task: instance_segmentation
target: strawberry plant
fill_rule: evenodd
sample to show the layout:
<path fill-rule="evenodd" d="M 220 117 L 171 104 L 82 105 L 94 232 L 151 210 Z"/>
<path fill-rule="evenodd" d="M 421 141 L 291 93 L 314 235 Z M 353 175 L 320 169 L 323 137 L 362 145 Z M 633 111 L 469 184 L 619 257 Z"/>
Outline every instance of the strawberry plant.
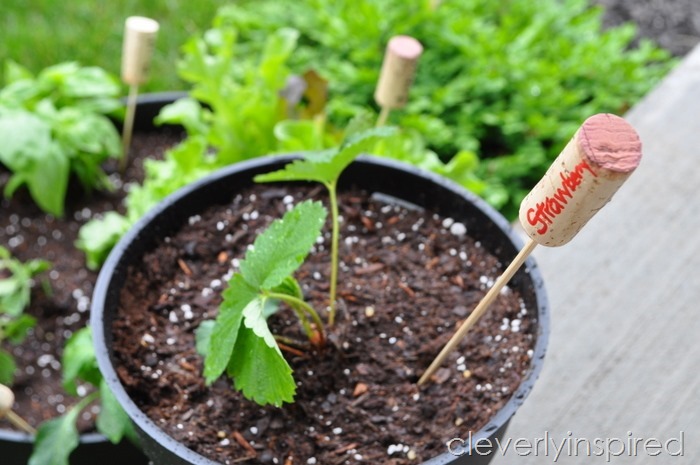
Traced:
<path fill-rule="evenodd" d="M 293 277 L 293 273 L 302 263 L 320 234 L 328 211 L 319 203 L 307 200 L 297 205 L 258 236 L 240 264 L 240 272 L 234 274 L 229 281 L 215 323 L 209 320 L 202 323 L 197 333 L 199 350 L 205 355 L 204 376 L 209 384 L 225 372 L 233 378 L 236 388 L 249 398 L 260 404 L 280 405 L 284 402 L 292 402 L 296 388 L 291 369 L 284 358 L 266 321 L 270 313 L 266 311 L 268 301 L 284 302 L 294 310 L 310 342 L 318 348 L 322 348 L 325 342 L 325 329 L 320 313 L 304 301 L 301 287 Z M 368 151 L 379 141 L 395 134 L 395 128 L 379 128 L 350 135 L 340 148 L 303 153 L 302 158 L 289 164 L 281 170 L 255 177 L 256 182 L 299 181 L 312 181 L 322 183 L 328 190 L 331 213 L 331 261 L 328 327 L 334 324 L 338 258 L 339 222 L 336 189 L 340 174 L 359 154 Z"/>

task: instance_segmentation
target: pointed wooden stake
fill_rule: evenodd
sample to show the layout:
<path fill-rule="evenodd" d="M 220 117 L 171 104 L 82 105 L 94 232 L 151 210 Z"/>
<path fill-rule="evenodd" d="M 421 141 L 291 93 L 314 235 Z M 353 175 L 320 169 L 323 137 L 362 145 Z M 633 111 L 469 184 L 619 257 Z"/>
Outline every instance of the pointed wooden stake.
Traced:
<path fill-rule="evenodd" d="M 641 142 L 635 130 L 622 118 L 609 114 L 600 114 L 589 117 L 582 125 L 539 182 L 521 202 L 519 218 L 522 225 L 530 239 L 512 262 L 442 350 L 419 380 L 418 385 L 424 384 L 457 346 L 494 300 L 500 291 L 525 261 L 537 244 L 548 246 L 560 246 L 570 241 L 581 229 L 612 197 L 636 168 L 641 160 Z"/>
<path fill-rule="evenodd" d="M 418 381 L 418 385 L 424 384 L 440 366 L 448 355 L 454 350 L 478 320 L 486 311 L 496 298 L 503 287 L 513 276 L 526 260 L 534 249 L 537 244 L 534 240 L 530 240 L 521 250 L 515 258 L 482 299 L 477 306 L 444 347 Z"/>
<path fill-rule="evenodd" d="M 12 406 L 15 398 L 11 389 L 4 385 L 0 384 L 0 418 L 6 417 L 10 422 L 18 428 L 32 435 L 36 434 L 36 430 L 12 410 Z"/>

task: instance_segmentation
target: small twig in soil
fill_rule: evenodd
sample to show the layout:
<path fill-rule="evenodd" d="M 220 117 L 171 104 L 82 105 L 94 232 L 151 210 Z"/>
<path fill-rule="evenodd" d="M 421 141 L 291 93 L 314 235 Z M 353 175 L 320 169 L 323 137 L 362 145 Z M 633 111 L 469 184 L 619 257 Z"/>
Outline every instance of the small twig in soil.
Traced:
<path fill-rule="evenodd" d="M 178 265 L 183 272 L 188 276 L 192 276 L 193 272 L 192 271 L 186 263 L 182 259 L 178 259 L 177 261 Z"/>
<path fill-rule="evenodd" d="M 236 442 L 248 452 L 253 458 L 257 456 L 257 452 L 247 440 L 242 436 L 240 432 L 234 431 L 232 434 L 232 436 Z"/>
<path fill-rule="evenodd" d="M 398 283 L 398 287 L 404 291 L 410 298 L 415 298 L 415 291 L 412 289 L 406 284 L 400 281 Z"/>
<path fill-rule="evenodd" d="M 347 445 L 333 451 L 333 454 L 338 455 L 344 454 L 345 453 L 350 450 L 355 449 L 358 447 L 358 443 L 351 443 Z"/>

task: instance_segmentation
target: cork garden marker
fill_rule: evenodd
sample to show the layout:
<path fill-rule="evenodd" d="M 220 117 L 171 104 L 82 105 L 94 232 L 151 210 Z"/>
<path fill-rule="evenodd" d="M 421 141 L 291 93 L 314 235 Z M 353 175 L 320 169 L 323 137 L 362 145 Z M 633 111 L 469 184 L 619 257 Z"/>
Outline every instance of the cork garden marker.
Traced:
<path fill-rule="evenodd" d="M 422 45 L 415 39 L 409 36 L 395 36 L 389 40 L 386 50 L 378 82 L 374 96 L 375 100 L 381 109 L 377 122 L 377 126 L 384 126 L 391 110 L 401 108 L 407 103 L 409 90 L 415 74 L 418 59 L 423 51 Z"/>
<path fill-rule="evenodd" d="M 152 19 L 138 16 L 134 16 L 126 18 L 122 53 L 121 74 L 122 79 L 129 87 L 126 112 L 122 135 L 123 156 L 121 160 L 120 169 L 124 172 L 128 162 L 128 156 L 132 133 L 139 85 L 147 81 L 150 63 L 156 35 L 159 29 L 159 23 Z"/>
<path fill-rule="evenodd" d="M 7 418 L 12 424 L 30 434 L 35 434 L 36 432 L 29 424 L 12 410 L 12 406 L 14 402 L 14 393 L 6 386 L 0 383 L 0 418 Z"/>
<path fill-rule="evenodd" d="M 447 343 L 418 381 L 419 385 L 424 384 L 457 346 L 498 295 L 503 286 L 510 280 L 538 244 L 549 246 L 560 246 L 570 241 L 593 216 L 603 207 L 637 167 L 641 159 L 641 144 L 638 134 L 623 118 L 610 114 L 598 114 L 588 118 L 582 125 L 539 182 L 521 202 L 519 213 L 519 220 L 530 239 Z"/>

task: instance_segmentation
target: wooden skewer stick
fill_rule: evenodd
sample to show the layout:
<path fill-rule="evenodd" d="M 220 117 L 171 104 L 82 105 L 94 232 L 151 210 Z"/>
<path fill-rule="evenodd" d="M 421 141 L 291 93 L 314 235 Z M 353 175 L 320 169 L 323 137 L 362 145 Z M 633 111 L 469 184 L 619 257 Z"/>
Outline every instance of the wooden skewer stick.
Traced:
<path fill-rule="evenodd" d="M 133 16 L 126 19 L 122 56 L 122 67 L 121 71 L 122 79 L 130 87 L 122 136 L 123 155 L 120 162 L 120 172 L 124 172 L 128 163 L 128 155 L 132 136 L 138 90 L 139 85 L 147 81 L 148 75 L 156 34 L 159 29 L 159 24 L 153 19 L 137 16 Z"/>
<path fill-rule="evenodd" d="M 32 435 L 36 433 L 36 430 L 12 410 L 12 406 L 15 398 L 13 393 L 10 388 L 0 383 L 0 418 L 6 417 L 10 422 L 20 429 Z"/>
<path fill-rule="evenodd" d="M 415 39 L 409 36 L 395 36 L 388 42 L 374 97 L 381 109 L 377 122 L 377 126 L 383 126 L 386 122 L 390 113 L 391 109 L 402 108 L 407 103 L 409 90 L 415 75 L 418 59 L 423 51 L 422 45 Z"/>
<path fill-rule="evenodd" d="M 513 276 L 538 244 L 549 246 L 560 246 L 570 241 L 581 229 L 611 198 L 636 168 L 641 160 L 641 144 L 638 134 L 624 119 L 610 114 L 598 114 L 587 119 L 548 170 L 540 181 L 523 200 L 520 206 L 519 219 L 530 239 L 441 351 L 418 381 L 419 386 L 424 384 L 457 346 L 495 299 L 502 288 Z"/>

